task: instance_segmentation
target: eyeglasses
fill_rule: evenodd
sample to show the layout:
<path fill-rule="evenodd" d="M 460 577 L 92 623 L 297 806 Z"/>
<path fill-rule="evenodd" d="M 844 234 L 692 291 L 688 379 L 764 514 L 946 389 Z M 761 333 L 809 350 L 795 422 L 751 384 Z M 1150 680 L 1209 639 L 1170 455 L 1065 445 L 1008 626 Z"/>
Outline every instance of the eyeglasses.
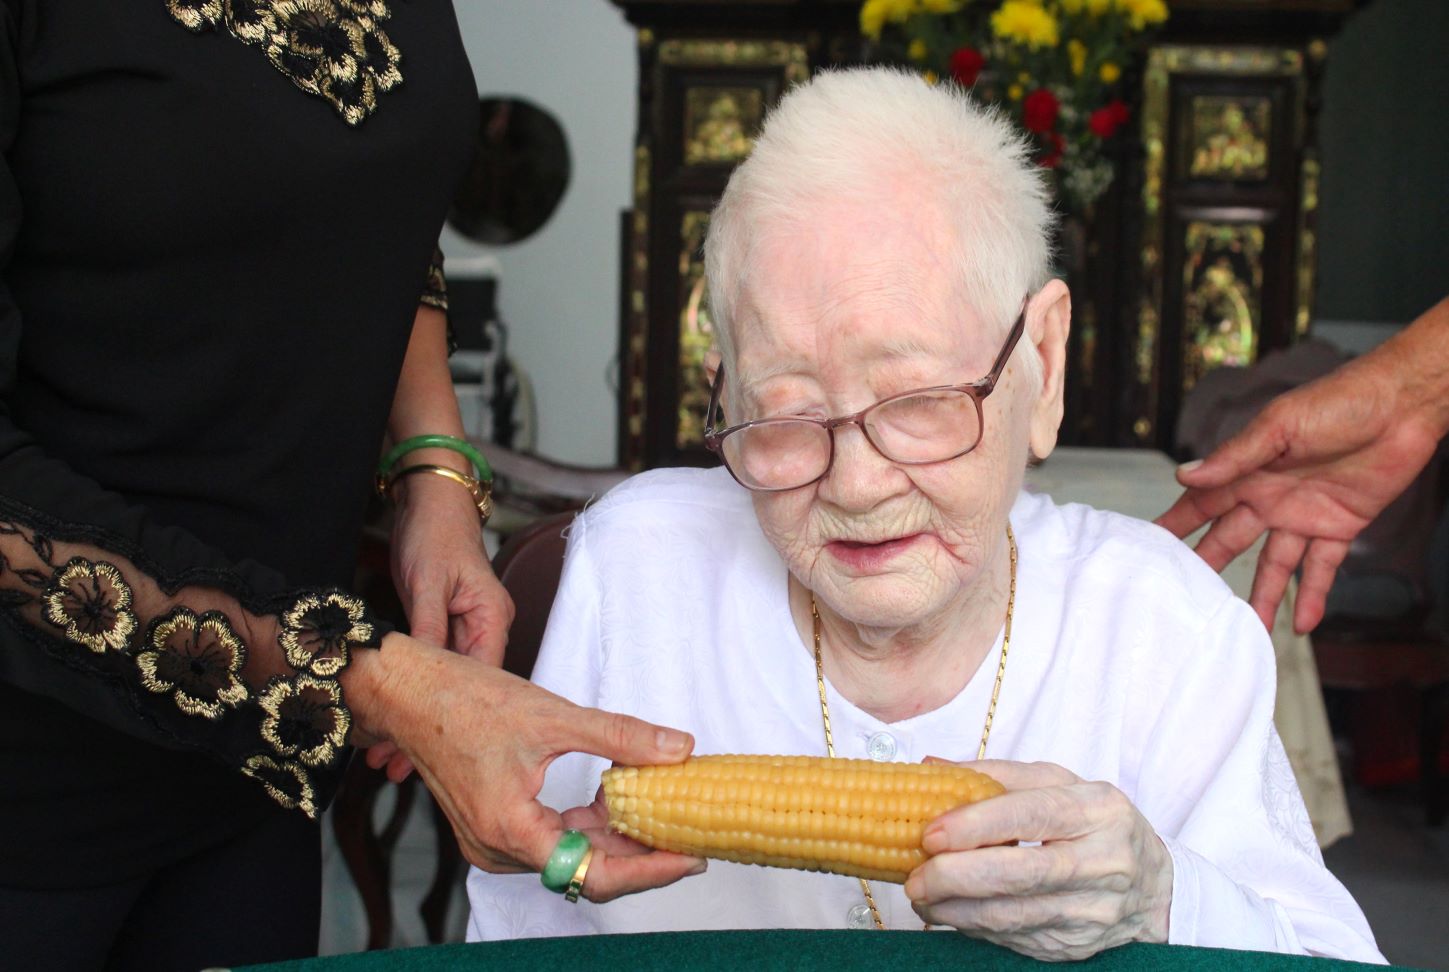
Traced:
<path fill-rule="evenodd" d="M 982 402 L 991 394 L 1025 328 L 1026 300 L 988 375 L 973 382 L 916 389 L 890 396 L 852 415 L 825 419 L 788 416 L 767 418 L 716 430 L 724 371 L 722 365 L 715 379 L 705 422 L 704 439 L 706 447 L 720 455 L 734 479 L 749 490 L 771 492 L 795 489 L 820 481 L 832 468 L 835 451 L 835 429 L 857 424 L 872 447 L 886 459 L 904 465 L 924 465 L 952 460 L 971 452 L 981 441 L 984 424 Z"/>

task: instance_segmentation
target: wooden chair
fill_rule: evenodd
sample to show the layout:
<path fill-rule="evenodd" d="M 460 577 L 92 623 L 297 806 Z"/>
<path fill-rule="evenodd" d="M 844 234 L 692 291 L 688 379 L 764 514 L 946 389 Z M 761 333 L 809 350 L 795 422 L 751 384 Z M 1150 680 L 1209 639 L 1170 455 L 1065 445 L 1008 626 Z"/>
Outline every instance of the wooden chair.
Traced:
<path fill-rule="evenodd" d="M 398 839 L 420 790 L 433 815 L 438 837 L 438 863 L 431 885 L 419 909 L 430 944 L 444 941 L 447 909 L 462 866 L 462 858 L 448 822 L 415 774 L 395 789 L 395 800 L 389 817 L 379 829 L 374 823 L 377 800 L 388 782 L 384 772 L 370 768 L 360 753 L 355 753 L 346 771 L 331 810 L 334 834 L 345 863 L 362 900 L 367 922 L 367 950 L 385 949 L 391 946 L 394 924 L 391 896 L 391 864 Z M 393 588 L 389 563 L 389 530 L 376 522 L 364 532 L 355 588 L 381 616 L 402 627 L 406 616 Z"/>
<path fill-rule="evenodd" d="M 570 511 L 545 517 L 511 536 L 494 559 L 494 570 L 515 604 L 515 620 L 510 628 L 504 663 L 505 669 L 526 679 L 530 676 L 541 645 L 547 621 L 560 579 L 566 542 L 566 531 L 577 513 Z"/>
<path fill-rule="evenodd" d="M 438 841 L 438 860 L 433 880 L 419 910 L 430 943 L 441 943 L 445 939 L 447 911 L 465 864 L 447 818 L 415 775 L 398 787 L 392 812 L 380 830 L 374 826 L 375 805 L 387 781 L 384 772 L 371 769 L 359 753 L 351 762 L 333 807 L 333 827 L 342 855 L 362 899 L 368 923 L 367 949 L 372 950 L 390 947 L 394 924 L 390 888 L 391 863 L 399 836 L 420 790 L 433 818 Z M 560 578 L 565 544 L 565 531 L 576 513 L 566 512 L 546 517 L 511 535 L 494 560 L 495 572 L 515 603 L 516 613 L 505 652 L 504 669 L 526 679 L 530 675 L 539 650 L 551 605 Z M 386 578 L 387 555 L 384 537 L 370 537 L 363 557 L 364 567 L 377 571 L 380 561 L 382 577 Z M 372 604 L 382 592 L 365 592 Z"/>
<path fill-rule="evenodd" d="M 1354 742 L 1357 777 L 1366 785 L 1408 776 L 1417 768 L 1429 826 L 1441 825 L 1449 811 L 1449 778 L 1442 772 L 1443 744 L 1449 724 L 1449 637 L 1436 623 L 1433 585 L 1428 570 L 1436 524 L 1444 514 L 1447 485 L 1442 454 L 1433 460 L 1418 480 L 1357 539 L 1329 599 L 1329 617 L 1311 634 L 1321 682 L 1327 692 L 1342 694 Z M 1417 716 L 1417 746 L 1400 755 L 1392 752 L 1394 737 L 1406 737 Z M 1354 601 L 1345 597 L 1357 584 L 1373 592 Z"/>

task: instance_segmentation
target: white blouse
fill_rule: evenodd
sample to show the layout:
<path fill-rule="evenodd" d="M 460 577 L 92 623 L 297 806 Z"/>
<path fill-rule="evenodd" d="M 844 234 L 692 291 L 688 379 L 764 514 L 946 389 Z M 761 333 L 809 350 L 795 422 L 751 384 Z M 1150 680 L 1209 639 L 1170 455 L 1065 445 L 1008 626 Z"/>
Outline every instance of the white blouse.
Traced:
<path fill-rule="evenodd" d="M 1169 939 L 1172 943 L 1314 954 L 1383 962 L 1360 908 L 1324 866 L 1290 766 L 1272 723 L 1275 673 L 1271 642 L 1257 618 L 1189 548 L 1152 524 L 1023 492 L 1010 513 L 1020 552 L 1012 645 L 987 754 L 988 758 L 1056 762 L 1085 779 L 1109 781 L 1124 791 L 1164 840 L 1174 867 Z M 570 531 L 563 575 L 533 680 L 580 704 L 622 712 L 694 733 L 696 753 L 825 754 L 813 659 L 790 616 L 786 568 L 757 525 L 749 495 L 722 470 L 670 469 L 634 476 L 578 517 Z M 856 879 L 711 861 L 706 874 L 602 905 L 570 903 L 543 888 L 536 875 L 469 874 L 469 940 L 694 929 L 871 927 Z M 838 756 L 916 762 L 929 755 L 956 760 L 974 759 L 999 659 L 1001 635 L 961 694 L 935 711 L 886 724 L 826 687 Z M 558 810 L 592 802 L 607 762 L 599 758 L 572 753 L 549 769 L 541 800 Z M 888 928 L 921 928 L 900 886 L 877 883 L 872 891 Z"/>

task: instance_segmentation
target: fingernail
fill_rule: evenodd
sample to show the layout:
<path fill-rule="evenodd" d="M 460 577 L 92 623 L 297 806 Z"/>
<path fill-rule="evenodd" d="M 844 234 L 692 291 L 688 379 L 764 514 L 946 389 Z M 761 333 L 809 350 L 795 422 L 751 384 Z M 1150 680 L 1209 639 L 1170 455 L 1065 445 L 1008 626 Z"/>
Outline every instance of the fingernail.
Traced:
<path fill-rule="evenodd" d="M 677 755 L 687 751 L 690 743 L 690 738 L 688 734 L 666 729 L 659 729 L 656 733 L 656 746 L 662 752 L 669 755 Z"/>
<path fill-rule="evenodd" d="M 922 759 L 923 764 L 948 764 L 951 762 L 939 756 L 929 755 Z"/>
<path fill-rule="evenodd" d="M 708 867 L 708 861 L 702 860 L 698 863 L 687 872 L 688 876 L 693 876 L 705 873 Z"/>
<path fill-rule="evenodd" d="M 929 826 L 922 836 L 922 849 L 929 854 L 934 854 L 945 848 L 946 840 L 943 827 L 934 824 Z"/>
<path fill-rule="evenodd" d="M 1189 473 L 1200 467 L 1203 463 L 1205 459 L 1196 459 L 1180 464 L 1177 469 L 1177 473 Z"/>

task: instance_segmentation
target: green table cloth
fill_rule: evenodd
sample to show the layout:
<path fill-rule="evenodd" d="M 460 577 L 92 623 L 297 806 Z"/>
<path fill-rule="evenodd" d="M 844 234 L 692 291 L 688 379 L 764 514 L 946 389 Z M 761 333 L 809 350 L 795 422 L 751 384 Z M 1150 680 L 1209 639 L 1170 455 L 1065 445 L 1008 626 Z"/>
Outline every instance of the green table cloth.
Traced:
<path fill-rule="evenodd" d="M 1383 968 L 1356 963 L 1263 953 L 1136 943 L 1100 954 L 1085 962 L 1067 966 L 1039 963 L 999 947 L 947 932 L 889 932 L 768 930 L 762 931 L 692 932 L 518 940 L 373 952 L 251 967 L 276 972 L 429 972 L 535 970 L 547 972 L 598 972 L 613 969 L 641 972 L 704 969 L 774 969 L 804 972 L 836 972 L 843 969 L 867 969 L 877 972 L 978 969 L 1006 970 L 1059 969 L 1121 970 L 1125 972 L 1186 972 L 1190 970 L 1243 970 L 1247 972 L 1339 972 Z"/>

